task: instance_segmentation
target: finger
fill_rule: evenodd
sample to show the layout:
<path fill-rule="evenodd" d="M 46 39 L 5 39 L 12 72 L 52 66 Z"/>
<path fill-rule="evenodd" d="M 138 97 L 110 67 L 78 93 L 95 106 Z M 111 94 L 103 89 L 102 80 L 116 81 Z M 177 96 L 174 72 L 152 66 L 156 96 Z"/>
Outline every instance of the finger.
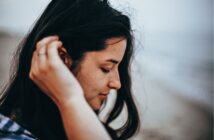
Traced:
<path fill-rule="evenodd" d="M 61 60 L 59 54 L 58 49 L 62 48 L 62 42 L 60 41 L 55 41 L 51 42 L 48 46 L 46 52 L 47 50 L 48 59 L 55 61 L 60 60 Z"/>
<path fill-rule="evenodd" d="M 50 43 L 59 39 L 58 36 L 50 36 L 48 37 L 47 37 L 41 40 L 38 44 L 39 44 L 37 48 L 38 55 L 38 59 L 37 64 L 38 62 L 38 67 L 42 70 L 44 70 L 47 63 L 46 61 L 47 57 L 46 50 L 48 46 L 49 43 L 50 45 Z"/>
<path fill-rule="evenodd" d="M 37 58 L 38 62 L 37 60 L 38 67 L 41 67 L 41 69 L 44 69 L 47 63 L 47 58 L 46 47 L 41 47 L 37 56 L 38 60 Z"/>
<path fill-rule="evenodd" d="M 52 41 L 59 40 L 59 37 L 57 36 L 48 36 L 50 37 L 46 37 L 41 40 L 37 43 L 36 48 L 37 52 L 39 53 L 40 48 L 43 47 L 44 47 L 51 43 Z"/>
<path fill-rule="evenodd" d="M 36 51 L 34 51 L 32 57 L 31 63 L 31 67 L 35 65 L 36 57 L 37 54 Z"/>
<path fill-rule="evenodd" d="M 49 91 L 44 84 L 40 84 L 45 82 L 43 81 L 38 77 L 33 75 L 36 74 L 37 74 L 42 70 L 38 70 L 42 68 L 41 67 L 40 65 L 42 64 L 39 64 L 39 60 L 41 56 L 38 56 L 38 53 L 35 51 L 34 51 L 32 59 L 30 74 L 30 77 L 35 84 L 44 92 L 48 94 L 48 90 Z M 42 57 L 44 56 L 46 55 L 42 55 Z M 45 48 L 44 46 L 43 48 Z"/>
<path fill-rule="evenodd" d="M 31 65 L 29 74 L 30 78 L 33 78 L 33 76 L 35 72 L 35 71 L 39 70 L 37 68 L 37 62 L 36 64 L 37 57 L 36 59 L 37 55 L 37 52 L 35 51 L 34 50 L 31 62 Z"/>
<path fill-rule="evenodd" d="M 37 59 L 37 53 L 38 52 L 34 51 L 32 59 L 31 69 L 33 70 L 37 70 L 38 68 L 37 61 L 38 57 Z"/>

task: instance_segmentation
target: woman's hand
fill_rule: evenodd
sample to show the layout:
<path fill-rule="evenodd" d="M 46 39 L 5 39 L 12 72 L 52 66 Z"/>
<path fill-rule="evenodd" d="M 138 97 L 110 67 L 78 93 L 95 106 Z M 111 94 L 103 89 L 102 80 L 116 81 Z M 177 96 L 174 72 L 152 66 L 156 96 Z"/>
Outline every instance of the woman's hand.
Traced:
<path fill-rule="evenodd" d="M 31 80 L 33 80 L 39 88 L 53 100 L 57 105 L 64 104 L 68 101 L 77 97 L 84 97 L 82 88 L 81 87 L 79 83 L 62 60 L 59 55 L 59 50 L 63 50 L 65 52 L 66 50 L 62 47 L 62 43 L 57 36 L 49 36 L 51 37 L 46 37 L 37 43 L 36 48 L 36 49 L 33 54 L 30 72 L 29 75 Z"/>
<path fill-rule="evenodd" d="M 45 94 L 46 94 L 55 102 L 58 107 L 60 111 L 63 123 L 64 128 L 68 139 L 70 140 L 75 139 L 83 140 L 87 139 L 100 140 L 100 139 L 105 140 L 109 140 L 110 138 L 103 126 L 100 122 L 97 117 L 84 98 L 83 91 L 79 83 L 74 76 L 60 58 L 58 50 L 63 48 L 62 43 L 57 36 L 50 36 L 52 37 L 47 37 L 38 42 L 36 46 L 36 50 L 33 55 L 31 67 L 29 75 L 31 79 L 35 82 L 37 86 L 43 90 Z M 85 126 L 93 126 L 92 129 L 87 127 Z M 87 117 L 85 116 L 87 113 Z"/>

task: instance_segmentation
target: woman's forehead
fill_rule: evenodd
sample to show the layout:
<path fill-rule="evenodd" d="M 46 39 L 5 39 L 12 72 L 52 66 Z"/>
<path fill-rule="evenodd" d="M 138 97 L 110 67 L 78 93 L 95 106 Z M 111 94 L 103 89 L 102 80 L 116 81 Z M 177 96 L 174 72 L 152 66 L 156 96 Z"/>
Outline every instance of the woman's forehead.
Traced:
<path fill-rule="evenodd" d="M 125 52 L 126 46 L 126 39 L 124 39 L 120 41 L 118 39 L 114 39 L 109 41 L 112 42 L 118 41 L 117 43 L 113 43 L 113 44 L 106 45 L 106 48 L 100 51 L 95 51 L 87 53 L 86 54 L 86 58 L 87 60 L 87 56 L 93 59 L 94 60 L 101 61 L 110 60 L 114 60 L 118 62 L 118 63 L 121 62 Z"/>

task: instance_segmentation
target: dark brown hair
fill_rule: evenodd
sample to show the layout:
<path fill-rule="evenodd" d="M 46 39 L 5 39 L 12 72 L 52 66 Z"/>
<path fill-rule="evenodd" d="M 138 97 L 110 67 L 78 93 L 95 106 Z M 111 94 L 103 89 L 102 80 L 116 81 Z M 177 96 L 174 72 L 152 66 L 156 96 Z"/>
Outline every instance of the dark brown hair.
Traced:
<path fill-rule="evenodd" d="M 29 78 L 29 74 L 31 63 L 32 54 L 35 49 L 35 43 L 44 37 L 51 35 L 58 35 L 64 46 L 75 63 L 78 64 L 85 52 L 92 51 L 98 51 L 103 49 L 106 47 L 105 40 L 114 37 L 123 37 L 127 39 L 127 45 L 124 57 L 119 66 L 119 72 L 121 84 L 121 87 L 118 91 L 116 102 L 105 124 L 107 130 L 111 135 L 113 139 L 127 139 L 134 135 L 139 127 L 139 115 L 132 96 L 131 90 L 130 63 L 133 51 L 133 37 L 129 18 L 125 15 L 110 6 L 110 4 L 105 0 L 104 1 L 98 0 L 52 0 L 49 4 L 37 22 L 34 27 L 21 44 L 16 54 L 15 59 L 16 64 L 10 79 L 11 80 L 2 92 L 3 96 L 1 100 L 0 112 L 7 116 L 11 117 L 15 116 L 14 120 L 29 130 L 40 139 L 62 140 L 66 138 L 61 119 L 59 110 L 49 97 L 46 96 Z M 110 129 L 109 124 L 119 116 L 124 106 L 126 104 L 128 115 L 126 123 L 117 130 Z M 114 134 L 117 134 L 116 138 Z"/>

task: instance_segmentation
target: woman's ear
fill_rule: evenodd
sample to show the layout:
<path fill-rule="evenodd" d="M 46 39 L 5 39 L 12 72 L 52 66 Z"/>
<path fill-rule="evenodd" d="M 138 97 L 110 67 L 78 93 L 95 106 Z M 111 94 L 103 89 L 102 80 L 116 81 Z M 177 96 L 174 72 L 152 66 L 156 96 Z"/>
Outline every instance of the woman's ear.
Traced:
<path fill-rule="evenodd" d="M 70 69 L 72 65 L 72 60 L 70 56 L 65 49 L 66 48 L 60 48 L 59 51 L 59 55 L 61 59 L 68 68 Z"/>

